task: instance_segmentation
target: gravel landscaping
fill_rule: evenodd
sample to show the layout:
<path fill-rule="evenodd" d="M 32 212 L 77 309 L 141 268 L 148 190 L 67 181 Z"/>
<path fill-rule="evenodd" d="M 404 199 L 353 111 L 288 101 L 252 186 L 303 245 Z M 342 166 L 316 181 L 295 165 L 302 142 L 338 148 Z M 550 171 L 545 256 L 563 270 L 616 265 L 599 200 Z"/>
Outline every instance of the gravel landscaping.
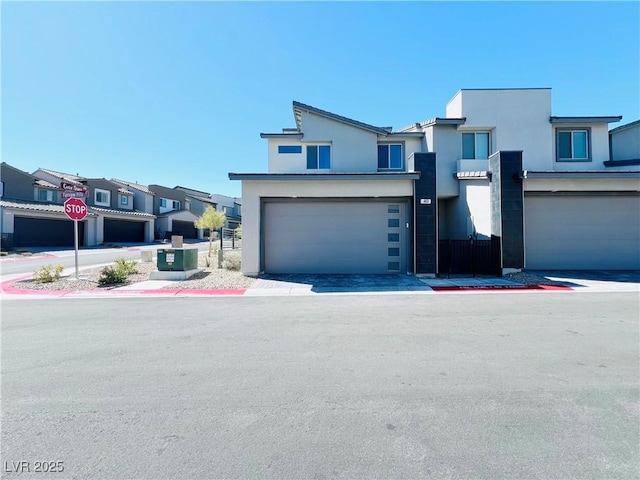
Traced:
<path fill-rule="evenodd" d="M 525 272 L 518 272 L 514 273 L 509 273 L 504 275 L 503 278 L 511 281 L 526 285 L 541 285 L 560 286 L 564 286 L 565 283 L 552 280 Z"/>
<path fill-rule="evenodd" d="M 50 283 L 37 283 L 32 279 L 17 282 L 13 285 L 17 288 L 40 290 L 91 290 L 95 289 L 106 290 L 149 280 L 150 273 L 156 270 L 156 262 L 144 263 L 138 262 L 136 266 L 138 273 L 129 276 L 126 283 L 108 286 L 101 286 L 98 282 L 103 267 L 79 271 L 79 280 L 75 280 L 75 273 L 72 268 L 71 275 L 63 276 L 58 280 Z M 241 272 L 217 268 L 217 259 L 213 257 L 211 267 L 206 266 L 206 253 L 200 253 L 198 260 L 198 267 L 205 270 L 185 281 L 171 283 L 163 288 L 172 289 L 179 288 L 200 289 L 247 288 L 254 282 L 254 278 L 244 276 Z M 239 255 L 239 251 L 232 254 Z"/>

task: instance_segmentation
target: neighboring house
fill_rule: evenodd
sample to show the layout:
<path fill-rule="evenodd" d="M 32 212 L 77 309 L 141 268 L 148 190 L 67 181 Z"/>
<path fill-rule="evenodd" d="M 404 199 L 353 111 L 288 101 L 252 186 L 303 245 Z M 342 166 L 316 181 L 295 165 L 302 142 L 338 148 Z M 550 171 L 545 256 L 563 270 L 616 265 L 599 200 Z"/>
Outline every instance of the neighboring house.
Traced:
<path fill-rule="evenodd" d="M 224 213 L 227 219 L 224 227 L 234 229 L 238 228 L 242 222 L 241 199 L 218 194 L 213 194 L 211 197 L 213 201 L 217 204 L 217 210 Z"/>
<path fill-rule="evenodd" d="M 62 204 L 65 200 L 61 196 L 60 181 L 53 183 L 42 179 L 2 162 L 0 169 L 0 229 L 3 248 L 34 246 L 74 246 L 74 223 L 65 215 Z M 79 245 L 96 245 L 95 229 L 98 215 L 90 210 L 84 221 L 79 222 Z"/>
<path fill-rule="evenodd" d="M 609 131 L 609 140 L 611 161 L 605 163 L 605 167 L 616 168 L 623 168 L 627 169 L 640 170 L 640 120 L 617 127 Z"/>
<path fill-rule="evenodd" d="M 624 128 L 611 130 L 613 161 L 609 151 L 608 124 L 620 121 L 620 116 L 562 117 L 551 115 L 551 89 L 461 89 L 446 106 L 446 115 L 396 131 L 386 127 L 376 127 L 296 102 L 292 104 L 297 127 L 260 136 L 268 141 L 268 173 L 229 174 L 231 179 L 242 181 L 244 211 L 243 234 L 243 272 L 247 274 L 266 273 L 373 273 L 412 272 L 431 275 L 446 273 L 443 264 L 452 260 L 442 255 L 447 241 L 497 242 L 498 271 L 524 269 L 640 269 L 640 172 L 635 162 L 615 163 L 617 151 L 633 160 L 639 157 L 632 133 L 623 138 Z M 636 129 L 635 122 L 626 129 Z"/>
<path fill-rule="evenodd" d="M 207 234 L 206 230 L 196 228 L 194 223 L 203 213 L 207 205 L 217 208 L 209 193 L 179 186 L 170 188 L 155 184 L 147 186 L 154 195 L 153 210 L 157 217 L 156 226 L 156 239 L 166 239 L 173 235 L 179 235 L 189 239 L 203 239 Z"/>
<path fill-rule="evenodd" d="M 97 214 L 96 222 L 85 233 L 89 245 L 96 245 L 112 242 L 149 242 L 153 240 L 154 224 L 155 216 L 149 212 L 134 208 L 134 192 L 115 182 L 102 178 L 88 178 L 41 168 L 32 173 L 35 177 L 54 185 L 60 185 L 64 182 L 74 184 L 83 185 L 88 188 L 88 196 L 85 200 L 90 212 Z"/>
<path fill-rule="evenodd" d="M 111 178 L 111 181 L 133 193 L 133 204 L 135 209 L 144 212 L 152 214 L 154 213 L 154 193 L 150 191 L 148 187 L 134 182 L 130 182 L 123 180 Z"/>

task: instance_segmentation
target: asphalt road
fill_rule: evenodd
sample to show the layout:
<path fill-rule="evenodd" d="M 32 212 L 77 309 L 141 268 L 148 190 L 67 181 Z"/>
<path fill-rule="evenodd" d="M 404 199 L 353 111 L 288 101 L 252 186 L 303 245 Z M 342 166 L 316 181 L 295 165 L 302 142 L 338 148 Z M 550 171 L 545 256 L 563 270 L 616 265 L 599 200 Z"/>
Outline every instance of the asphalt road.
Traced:
<path fill-rule="evenodd" d="M 333 478 L 636 479 L 640 477 L 638 293 L 574 293 L 443 294 L 423 296 L 400 295 L 255 298 L 148 298 L 6 301 L 2 303 L 2 466 L 4 478 L 196 479 L 219 478 L 326 479 Z M 36 462 L 63 462 L 63 473 L 35 473 Z"/>
<path fill-rule="evenodd" d="M 32 273 L 45 265 L 54 265 L 61 264 L 66 267 L 75 267 L 75 254 L 74 249 L 53 250 L 49 256 L 42 256 L 38 252 L 39 248 L 34 250 L 33 258 L 22 256 L 19 260 L 4 258 L 0 266 L 0 274 L 4 277 Z M 155 251 L 160 248 L 171 248 L 170 244 L 155 243 L 151 244 L 135 245 L 132 250 L 126 248 L 88 248 L 79 250 L 78 261 L 79 267 L 89 267 L 113 262 L 115 259 L 123 257 L 127 259 L 141 259 L 141 250 L 153 250 L 155 256 Z M 197 248 L 201 251 L 206 251 L 209 247 L 206 241 L 189 244 L 184 244 L 184 248 Z M 224 241 L 224 249 L 231 249 L 231 241 Z M 241 245 L 241 240 L 236 243 Z"/>

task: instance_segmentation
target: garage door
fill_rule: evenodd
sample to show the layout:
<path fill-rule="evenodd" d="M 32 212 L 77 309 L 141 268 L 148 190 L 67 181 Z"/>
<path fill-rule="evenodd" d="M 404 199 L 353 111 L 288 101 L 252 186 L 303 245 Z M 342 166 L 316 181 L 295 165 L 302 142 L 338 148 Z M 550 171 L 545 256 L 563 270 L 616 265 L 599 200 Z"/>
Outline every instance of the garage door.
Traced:
<path fill-rule="evenodd" d="M 180 235 L 186 238 L 194 239 L 198 238 L 198 234 L 193 222 L 189 222 L 173 220 L 171 232 L 172 231 L 174 235 Z"/>
<path fill-rule="evenodd" d="M 406 204 L 389 202 L 354 202 L 344 201 L 328 202 L 295 201 L 291 202 L 264 202 L 263 270 L 268 273 L 395 273 L 407 271 L 407 249 Z"/>
<path fill-rule="evenodd" d="M 105 218 L 104 223 L 104 242 L 144 242 L 145 236 L 145 222 L 140 222 Z"/>
<path fill-rule="evenodd" d="M 525 239 L 526 267 L 531 269 L 640 269 L 640 198 L 636 196 L 525 196 Z"/>
<path fill-rule="evenodd" d="M 70 220 L 61 220 L 14 216 L 14 236 L 13 241 L 14 247 L 47 247 L 51 246 L 60 247 L 74 247 L 74 222 Z M 79 240 L 79 246 L 84 246 L 84 222 L 78 222 Z"/>

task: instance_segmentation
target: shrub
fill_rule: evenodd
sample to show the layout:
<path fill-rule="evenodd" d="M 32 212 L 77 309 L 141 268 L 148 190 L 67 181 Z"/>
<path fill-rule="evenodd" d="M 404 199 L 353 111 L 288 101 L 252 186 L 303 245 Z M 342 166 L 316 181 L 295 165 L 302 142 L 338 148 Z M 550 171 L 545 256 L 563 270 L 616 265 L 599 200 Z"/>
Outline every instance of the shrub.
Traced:
<path fill-rule="evenodd" d="M 125 282 L 127 278 L 127 274 L 123 271 L 114 266 L 107 266 L 102 270 L 98 283 L 101 285 L 109 285 L 120 284 Z"/>
<path fill-rule="evenodd" d="M 115 260 L 115 268 L 123 272 L 127 275 L 138 273 L 136 265 L 136 261 L 132 260 L 127 260 L 124 258 L 119 258 Z"/>
<path fill-rule="evenodd" d="M 104 286 L 125 283 L 129 275 L 138 273 L 135 260 L 127 260 L 123 258 L 117 258 L 113 266 L 107 266 L 102 271 L 98 283 Z"/>
<path fill-rule="evenodd" d="M 34 273 L 34 281 L 37 283 L 51 283 L 60 279 L 61 274 L 64 269 L 64 266 L 59 264 L 54 266 L 52 265 L 46 265 L 42 267 Z"/>
<path fill-rule="evenodd" d="M 241 256 L 240 252 L 235 252 L 231 252 L 225 253 L 224 258 L 222 263 L 222 267 L 227 270 L 238 271 L 241 269 Z"/>

